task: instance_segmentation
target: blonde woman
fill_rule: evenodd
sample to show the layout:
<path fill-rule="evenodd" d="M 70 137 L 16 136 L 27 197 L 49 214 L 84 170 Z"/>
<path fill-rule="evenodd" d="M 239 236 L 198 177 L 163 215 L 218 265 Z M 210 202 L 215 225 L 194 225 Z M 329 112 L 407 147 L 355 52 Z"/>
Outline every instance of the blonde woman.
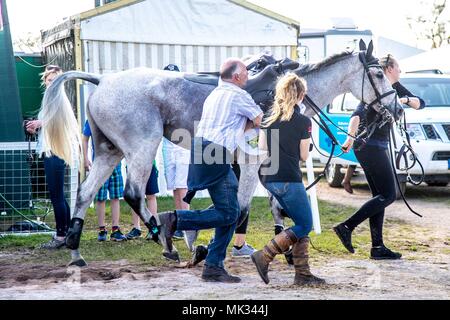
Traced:
<path fill-rule="evenodd" d="M 292 246 L 293 260 L 295 268 L 295 285 L 323 284 L 325 281 L 313 275 L 310 271 L 308 261 L 308 252 L 309 240 L 308 235 L 312 228 L 312 213 L 303 183 L 299 164 L 300 160 L 305 161 L 309 155 L 311 124 L 311 120 L 305 116 L 301 114 L 299 106 L 302 102 L 307 90 L 306 81 L 294 74 L 289 74 L 282 77 L 277 83 L 275 101 L 270 114 L 263 123 L 265 130 L 261 130 L 259 147 L 264 150 L 268 150 L 269 157 L 262 165 L 259 172 L 261 182 L 265 187 L 278 201 L 296 225 L 283 231 L 277 235 L 261 250 L 254 252 L 251 257 L 261 277 L 265 283 L 269 283 L 268 268 L 276 255 L 285 252 Z"/>
<path fill-rule="evenodd" d="M 55 155 L 47 154 L 44 153 L 43 158 L 46 180 L 51 202 L 53 206 L 56 225 L 56 235 L 48 242 L 41 245 L 41 248 L 46 249 L 58 249 L 64 247 L 65 243 L 64 239 L 68 230 L 70 221 L 70 208 L 64 196 L 64 185 L 65 161 Z M 56 77 L 62 74 L 62 69 L 58 66 L 50 65 L 46 67 L 41 79 L 46 88 L 48 88 Z M 27 131 L 33 134 L 35 134 L 39 128 L 41 128 L 44 120 L 40 116 L 38 120 L 29 121 L 26 126 Z M 45 150 L 45 139 L 41 130 L 38 137 L 38 143 L 37 150 L 38 154 L 42 154 Z"/>

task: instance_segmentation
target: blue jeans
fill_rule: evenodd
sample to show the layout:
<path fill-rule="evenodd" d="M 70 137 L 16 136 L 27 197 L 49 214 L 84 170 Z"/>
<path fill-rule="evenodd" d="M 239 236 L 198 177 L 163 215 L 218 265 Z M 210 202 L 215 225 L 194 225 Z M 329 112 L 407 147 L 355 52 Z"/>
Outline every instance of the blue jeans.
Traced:
<path fill-rule="evenodd" d="M 54 210 L 57 236 L 61 237 L 65 236 L 69 227 L 71 217 L 70 214 L 70 208 L 64 196 L 64 183 L 65 165 L 64 161 L 56 156 L 49 157 L 44 157 L 44 165 L 46 180 L 50 197 Z"/>
<path fill-rule="evenodd" d="M 307 236 L 312 229 L 312 213 L 309 201 L 303 183 L 299 182 L 269 182 L 265 184 L 266 189 L 273 194 L 290 218 L 294 221 L 295 225 L 291 229 L 299 239 Z"/>
<path fill-rule="evenodd" d="M 226 177 L 220 182 L 208 188 L 214 207 L 209 209 L 201 210 L 177 210 L 177 230 L 197 230 L 215 228 L 215 234 L 214 239 L 208 247 L 208 254 L 204 264 L 211 266 L 224 267 L 223 262 L 226 256 L 227 247 L 231 240 L 236 226 L 240 211 L 237 195 L 238 189 L 238 182 L 236 177 L 231 168 Z"/>

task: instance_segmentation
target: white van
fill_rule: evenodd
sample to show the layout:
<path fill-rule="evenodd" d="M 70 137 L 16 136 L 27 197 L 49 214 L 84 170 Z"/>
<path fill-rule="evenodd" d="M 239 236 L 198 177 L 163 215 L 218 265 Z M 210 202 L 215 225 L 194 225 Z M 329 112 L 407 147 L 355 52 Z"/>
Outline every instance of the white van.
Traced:
<path fill-rule="evenodd" d="M 410 73 L 402 75 L 401 82 L 407 89 L 424 100 L 426 104 L 426 108 L 418 111 L 406 106 L 405 111 L 407 130 L 411 139 L 411 145 L 423 167 L 425 176 L 423 181 L 431 186 L 446 186 L 450 180 L 450 76 L 439 74 Z M 336 97 L 330 105 L 324 110 L 333 122 L 339 125 L 342 129 L 347 130 L 348 122 L 353 111 L 359 102 L 349 93 Z M 351 164 L 358 164 L 352 150 L 351 152 L 340 157 L 333 159 L 326 173 L 327 180 L 331 187 L 340 187 L 346 167 Z M 323 155 L 315 154 L 321 163 L 326 163 L 327 157 L 323 156 L 329 154 L 331 144 L 325 134 L 316 127 L 313 130 L 313 139 Z M 408 171 L 414 180 L 418 181 L 422 172 L 418 163 Z M 346 135 L 329 126 L 342 144 L 345 140 Z M 406 186 L 406 175 L 402 172 L 398 172 L 403 191 Z"/>

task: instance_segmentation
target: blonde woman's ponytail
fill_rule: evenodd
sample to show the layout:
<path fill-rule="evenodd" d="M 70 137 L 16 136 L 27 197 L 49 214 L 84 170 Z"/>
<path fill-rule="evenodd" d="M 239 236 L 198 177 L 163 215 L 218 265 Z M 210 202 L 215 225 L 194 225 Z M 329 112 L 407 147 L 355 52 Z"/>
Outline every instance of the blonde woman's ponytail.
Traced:
<path fill-rule="evenodd" d="M 294 110 L 295 105 L 297 104 L 299 100 L 306 92 L 307 88 L 306 81 L 302 78 L 293 73 L 289 73 L 278 80 L 276 87 L 276 93 L 274 103 L 271 110 L 270 114 L 264 121 L 262 125 L 264 128 L 269 126 L 279 119 L 282 121 L 289 121 L 292 117 Z"/>

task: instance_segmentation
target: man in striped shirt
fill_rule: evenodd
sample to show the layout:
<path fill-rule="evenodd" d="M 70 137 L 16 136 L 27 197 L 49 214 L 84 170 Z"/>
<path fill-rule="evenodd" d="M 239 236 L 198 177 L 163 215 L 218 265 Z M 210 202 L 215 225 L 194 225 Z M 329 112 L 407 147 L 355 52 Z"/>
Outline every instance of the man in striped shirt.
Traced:
<path fill-rule="evenodd" d="M 189 191 L 185 201 L 189 202 L 197 190 L 208 189 L 214 207 L 204 210 L 180 210 L 167 212 L 159 214 L 161 225 L 161 233 L 168 245 L 168 249 L 172 251 L 172 237 L 175 230 L 197 230 L 215 228 L 215 234 L 213 242 L 208 246 L 208 251 L 202 275 L 202 279 L 206 281 L 225 282 L 240 282 L 240 278 L 229 274 L 224 267 L 227 247 L 231 240 L 240 214 L 240 210 L 237 196 L 238 188 L 238 181 L 231 168 L 231 156 L 237 147 L 237 141 L 247 127 L 259 127 L 264 113 L 255 103 L 249 94 L 244 90 L 248 77 L 248 73 L 245 65 L 240 59 L 230 58 L 221 65 L 219 86 L 205 100 L 201 119 L 191 149 L 191 163 L 189 168 L 188 181 Z"/>

